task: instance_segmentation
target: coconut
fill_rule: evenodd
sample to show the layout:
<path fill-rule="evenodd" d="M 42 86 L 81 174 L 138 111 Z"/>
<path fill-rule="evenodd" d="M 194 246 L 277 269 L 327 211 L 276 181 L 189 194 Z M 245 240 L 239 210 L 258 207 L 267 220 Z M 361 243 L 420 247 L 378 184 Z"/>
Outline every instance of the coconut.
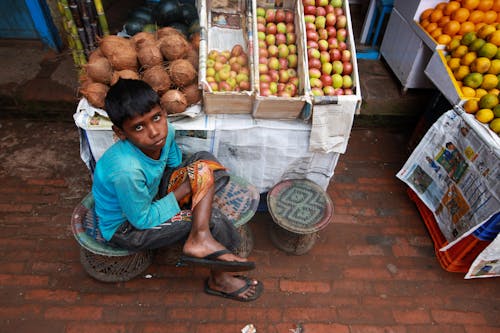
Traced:
<path fill-rule="evenodd" d="M 88 62 L 91 62 L 97 58 L 104 57 L 104 55 L 101 50 L 100 48 L 97 48 L 89 55 Z"/>
<path fill-rule="evenodd" d="M 135 45 L 133 41 L 120 37 L 113 35 L 109 35 L 102 38 L 99 42 L 101 51 L 108 59 L 115 70 L 125 70 L 123 69 L 137 70 L 138 63 L 137 58 L 137 53 L 135 49 Z"/>
<path fill-rule="evenodd" d="M 159 48 L 155 42 L 143 39 L 137 45 L 137 56 L 141 65 L 145 68 L 152 67 L 161 64 L 163 61 L 163 56 Z"/>
<path fill-rule="evenodd" d="M 88 101 L 92 106 L 103 109 L 105 105 L 105 98 L 109 88 L 107 85 L 101 83 L 95 82 L 84 82 L 80 88 L 80 92 Z"/>
<path fill-rule="evenodd" d="M 155 35 L 152 33 L 143 31 L 141 32 L 140 32 L 131 37 L 131 39 L 137 46 L 140 42 L 145 41 L 149 41 L 154 42 L 156 39 Z"/>
<path fill-rule="evenodd" d="M 173 90 L 169 90 L 162 95 L 160 102 L 162 108 L 169 114 L 175 114 L 184 112 L 186 109 L 188 104 L 186 98 L 182 92 L 176 89 L 171 89 Z"/>
<path fill-rule="evenodd" d="M 168 73 L 163 65 L 157 65 L 152 67 L 145 70 L 142 76 L 142 80 L 149 84 L 151 87 L 161 95 L 169 89 L 171 85 L 171 80 Z"/>
<path fill-rule="evenodd" d="M 165 36 L 158 39 L 158 44 L 161 51 L 163 55 L 167 60 L 171 61 L 185 57 L 186 54 L 190 46 L 187 40 L 180 34 L 175 35 L 173 34 L 169 36 Z"/>
<path fill-rule="evenodd" d="M 173 61 L 169 64 L 168 71 L 170 77 L 173 83 L 178 87 L 183 87 L 188 85 L 192 83 L 196 77 L 197 73 L 193 66 L 188 60 L 184 59 L 178 59 Z"/>
<path fill-rule="evenodd" d="M 202 90 L 198 88 L 200 87 L 195 83 L 187 86 L 181 89 L 186 98 L 187 104 L 189 105 L 196 104 L 201 100 L 202 96 Z"/>
<path fill-rule="evenodd" d="M 186 59 L 192 64 L 196 71 L 199 67 L 199 56 L 198 52 L 192 45 L 187 53 Z"/>
<path fill-rule="evenodd" d="M 158 40 L 164 37 L 169 37 L 173 35 L 176 35 L 184 38 L 184 35 L 176 29 L 172 27 L 168 27 L 168 26 L 157 30 L 156 35 Z"/>
<path fill-rule="evenodd" d="M 103 57 L 93 57 L 84 67 L 88 77 L 92 79 L 94 82 L 98 82 L 108 84 L 111 80 L 113 73 L 112 67 L 110 63 L 107 58 Z"/>

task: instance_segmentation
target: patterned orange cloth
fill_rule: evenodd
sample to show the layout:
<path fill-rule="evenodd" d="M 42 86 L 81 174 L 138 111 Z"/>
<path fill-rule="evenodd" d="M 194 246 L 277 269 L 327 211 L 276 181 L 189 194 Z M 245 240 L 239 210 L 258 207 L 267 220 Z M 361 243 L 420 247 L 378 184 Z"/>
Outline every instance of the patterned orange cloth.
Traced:
<path fill-rule="evenodd" d="M 186 196 L 179 201 L 179 206 L 181 207 L 188 203 L 191 198 L 191 209 L 193 209 L 207 193 L 210 187 L 214 185 L 214 180 L 213 171 L 218 170 L 226 170 L 226 168 L 217 162 L 208 160 L 200 160 L 192 163 L 185 167 L 175 170 L 170 177 L 168 188 L 168 192 L 171 192 L 178 188 L 188 177 L 190 184 L 192 190 L 190 194 Z"/>

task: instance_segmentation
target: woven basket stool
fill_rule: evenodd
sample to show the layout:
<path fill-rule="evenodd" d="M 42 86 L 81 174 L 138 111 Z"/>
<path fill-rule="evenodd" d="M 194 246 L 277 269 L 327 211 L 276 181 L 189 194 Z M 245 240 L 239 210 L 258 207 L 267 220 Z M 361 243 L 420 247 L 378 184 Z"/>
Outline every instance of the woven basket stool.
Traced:
<path fill-rule="evenodd" d="M 85 271 L 95 279 L 105 282 L 121 282 L 130 280 L 144 272 L 151 265 L 153 258 L 153 251 L 149 250 L 138 252 L 134 252 L 119 248 L 113 247 L 106 243 L 99 232 L 97 217 L 94 212 L 94 198 L 90 192 L 73 211 L 71 222 L 73 234 L 80 246 L 80 260 Z M 221 212 L 235 225 L 242 238 L 242 242 L 237 252 L 241 257 L 247 257 L 253 249 L 253 235 L 247 223 L 254 215 L 257 209 L 260 197 L 257 189 L 242 178 L 232 175 L 227 185 L 215 194 L 213 207 Z M 181 254 L 182 245 L 171 248 L 176 257 Z"/>
<path fill-rule="evenodd" d="M 270 237 L 275 246 L 287 253 L 295 255 L 301 255 L 307 253 L 314 245 L 321 229 L 322 229 L 330 222 L 333 215 L 333 205 L 330 198 L 318 184 L 306 179 L 290 179 L 281 181 L 270 190 L 267 197 L 268 208 L 274 222 L 270 228 Z"/>

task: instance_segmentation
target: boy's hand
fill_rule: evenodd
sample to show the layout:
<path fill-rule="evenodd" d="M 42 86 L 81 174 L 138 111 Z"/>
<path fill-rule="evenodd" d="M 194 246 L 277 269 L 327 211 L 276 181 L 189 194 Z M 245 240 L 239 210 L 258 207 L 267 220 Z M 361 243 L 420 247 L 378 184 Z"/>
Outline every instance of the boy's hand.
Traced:
<path fill-rule="evenodd" d="M 189 182 L 189 178 L 186 178 L 186 179 L 178 188 L 173 191 L 175 196 L 176 200 L 179 201 L 187 195 L 191 194 L 191 187 Z"/>

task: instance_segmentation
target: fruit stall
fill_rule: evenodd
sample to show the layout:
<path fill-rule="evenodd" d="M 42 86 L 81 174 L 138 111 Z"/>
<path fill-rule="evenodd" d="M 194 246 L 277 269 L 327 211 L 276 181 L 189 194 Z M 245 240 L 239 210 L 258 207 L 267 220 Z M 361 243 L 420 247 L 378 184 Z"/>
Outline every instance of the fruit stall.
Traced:
<path fill-rule="evenodd" d="M 500 0 L 471 0 L 449 1 L 428 0 L 412 1 L 395 1 L 394 6 L 381 47 L 381 53 L 400 80 L 404 88 L 426 88 L 430 85 L 438 89 L 453 107 L 442 115 L 431 127 L 411 155 L 397 176 L 408 185 L 410 198 L 416 203 L 433 240 L 438 260 L 444 269 L 454 272 L 468 272 L 466 278 L 497 276 L 499 269 L 497 264 L 500 254 L 497 238 L 500 230 L 500 195 L 498 165 L 500 154 L 500 107 L 499 103 L 500 83 Z M 408 36 L 399 46 L 395 44 L 396 28 Z M 405 51 L 403 59 L 395 55 L 401 50 Z M 487 261 L 482 254 L 485 250 L 488 255 Z"/>
<path fill-rule="evenodd" d="M 149 83 L 161 96 L 161 106 L 167 111 L 170 121 L 177 130 L 177 140 L 183 151 L 189 153 L 200 150 L 210 150 L 237 175 L 245 177 L 264 194 L 283 179 L 308 178 L 326 190 L 340 155 L 346 150 L 354 115 L 360 108 L 361 96 L 348 1 L 327 0 L 243 1 L 200 0 L 194 5 L 174 0 L 145 1 L 138 13 L 132 13 L 117 34 L 105 34 L 97 40 L 94 49 L 84 52 L 86 62 L 81 65 L 80 92 L 82 97 L 73 118 L 81 131 L 81 156 L 91 170 L 101 155 L 115 140 L 104 107 L 104 98 L 109 87 L 120 78 L 140 79 Z"/>

